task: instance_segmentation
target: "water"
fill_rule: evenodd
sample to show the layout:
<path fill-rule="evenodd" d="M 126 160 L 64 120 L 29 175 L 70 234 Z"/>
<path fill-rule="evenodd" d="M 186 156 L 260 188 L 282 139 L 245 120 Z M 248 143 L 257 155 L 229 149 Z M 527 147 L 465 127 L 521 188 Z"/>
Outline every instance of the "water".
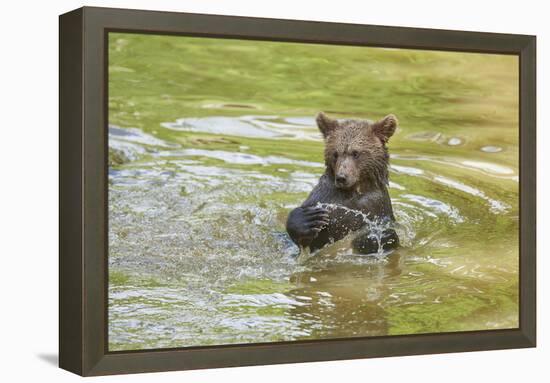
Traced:
<path fill-rule="evenodd" d="M 518 327 L 518 200 L 516 64 L 505 57 L 433 52 L 368 49 L 367 62 L 358 48 L 279 44 L 116 34 L 110 38 L 109 219 L 109 350 L 123 350 L 348 337 L 509 328 Z M 283 230 L 288 212 L 303 201 L 323 171 L 322 140 L 312 118 L 325 104 L 338 116 L 379 117 L 375 111 L 397 114 L 402 124 L 390 143 L 390 193 L 402 246 L 392 253 L 353 254 L 349 238 L 334 243 L 314 254 L 301 253 Z M 378 97 L 364 98 L 354 84 L 366 84 L 368 89 L 378 89 Z M 374 236 L 384 228 L 383 222 L 368 222 Z M 314 67 L 330 78 L 330 87 L 310 69 Z M 213 58 L 222 51 L 227 55 L 223 65 Z M 361 69 L 339 75 L 360 61 Z M 270 67 L 255 62 L 257 55 L 270 62 Z M 342 66 L 330 61 L 335 50 Z M 287 64 L 287 60 L 298 51 L 299 58 Z"/>

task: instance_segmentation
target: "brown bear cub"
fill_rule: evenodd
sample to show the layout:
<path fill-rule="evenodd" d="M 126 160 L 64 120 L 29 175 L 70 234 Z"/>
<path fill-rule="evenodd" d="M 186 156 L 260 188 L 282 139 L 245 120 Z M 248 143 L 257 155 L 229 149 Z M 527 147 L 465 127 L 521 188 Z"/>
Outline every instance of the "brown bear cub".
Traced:
<path fill-rule="evenodd" d="M 389 115 L 376 122 L 355 119 L 337 120 L 329 118 L 324 113 L 319 113 L 316 122 L 324 138 L 325 148 L 324 152 L 326 169 L 319 181 L 303 204 L 290 212 L 286 226 L 288 234 L 299 247 L 315 251 L 354 232 L 352 243 L 354 252 L 366 254 L 392 249 L 399 246 L 398 236 L 392 227 L 395 220 L 387 187 L 389 156 L 386 144 L 396 130 L 397 120 L 395 116 Z"/>

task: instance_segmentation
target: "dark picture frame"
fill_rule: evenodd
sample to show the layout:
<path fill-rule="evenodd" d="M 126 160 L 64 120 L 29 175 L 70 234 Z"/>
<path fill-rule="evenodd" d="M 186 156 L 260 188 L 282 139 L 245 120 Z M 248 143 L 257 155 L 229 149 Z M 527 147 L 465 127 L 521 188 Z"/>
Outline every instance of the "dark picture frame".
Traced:
<path fill-rule="evenodd" d="M 59 367 L 83 376 L 300 362 L 533 347 L 536 344 L 536 36 L 303 21 L 85 7 L 60 16 L 60 100 L 60 156 L 59 351 Z M 146 34 L 159 34 L 344 45 L 508 54 L 519 56 L 520 68 L 520 185 L 520 223 L 519 328 L 511 329 L 321 340 L 193 347 L 171 349 L 109 352 L 107 346 L 108 241 L 107 220 L 107 135 L 107 36 L 110 31 Z"/>

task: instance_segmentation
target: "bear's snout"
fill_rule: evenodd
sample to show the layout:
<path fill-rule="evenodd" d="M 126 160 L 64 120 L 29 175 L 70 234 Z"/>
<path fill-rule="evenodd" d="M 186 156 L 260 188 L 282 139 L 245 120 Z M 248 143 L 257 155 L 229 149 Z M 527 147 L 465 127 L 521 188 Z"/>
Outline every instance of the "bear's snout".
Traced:
<path fill-rule="evenodd" d="M 334 177 L 335 186 L 339 189 L 350 189 L 357 183 L 358 179 L 357 168 L 355 163 L 353 159 L 348 156 L 344 156 L 344 158 L 342 158 L 338 161 L 335 172 Z"/>
<path fill-rule="evenodd" d="M 336 175 L 335 179 L 335 183 L 338 188 L 344 188 L 348 186 L 348 181 L 346 176 L 344 175 Z"/>

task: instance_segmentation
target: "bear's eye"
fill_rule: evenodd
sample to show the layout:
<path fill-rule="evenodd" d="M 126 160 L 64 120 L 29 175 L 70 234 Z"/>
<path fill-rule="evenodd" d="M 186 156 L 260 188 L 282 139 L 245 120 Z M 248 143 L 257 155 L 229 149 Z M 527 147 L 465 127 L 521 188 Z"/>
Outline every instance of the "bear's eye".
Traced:
<path fill-rule="evenodd" d="M 357 150 L 353 150 L 351 154 L 354 159 L 357 159 L 359 156 L 359 152 Z"/>

